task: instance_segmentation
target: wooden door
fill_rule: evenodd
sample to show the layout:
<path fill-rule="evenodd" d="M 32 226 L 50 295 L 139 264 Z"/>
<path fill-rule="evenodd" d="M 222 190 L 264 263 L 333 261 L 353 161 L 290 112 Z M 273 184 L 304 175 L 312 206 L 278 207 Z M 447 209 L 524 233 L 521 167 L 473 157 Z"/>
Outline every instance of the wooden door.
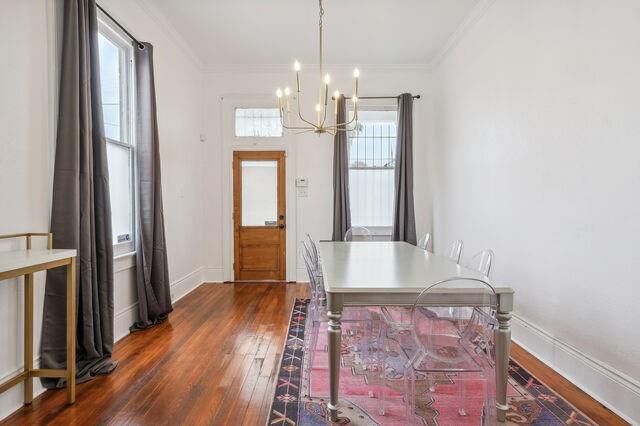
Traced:
<path fill-rule="evenodd" d="M 233 161 L 234 215 L 234 268 L 235 280 L 247 280 L 251 281 L 270 280 L 284 281 L 286 277 L 286 256 L 285 153 L 281 151 L 235 151 Z"/>

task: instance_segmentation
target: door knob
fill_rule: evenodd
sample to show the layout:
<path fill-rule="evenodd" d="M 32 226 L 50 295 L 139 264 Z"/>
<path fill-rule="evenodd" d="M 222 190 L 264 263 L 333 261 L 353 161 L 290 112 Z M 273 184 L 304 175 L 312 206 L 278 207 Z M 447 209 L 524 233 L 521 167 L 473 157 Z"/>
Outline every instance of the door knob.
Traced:
<path fill-rule="evenodd" d="M 280 224 L 279 227 L 280 229 L 284 229 L 285 228 L 285 224 Z"/>

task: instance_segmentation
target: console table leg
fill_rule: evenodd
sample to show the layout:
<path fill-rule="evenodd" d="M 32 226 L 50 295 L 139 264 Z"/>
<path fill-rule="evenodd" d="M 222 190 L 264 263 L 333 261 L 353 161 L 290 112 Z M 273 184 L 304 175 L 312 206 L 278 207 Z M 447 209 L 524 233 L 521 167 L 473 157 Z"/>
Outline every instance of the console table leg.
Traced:
<path fill-rule="evenodd" d="M 67 326 L 67 364 L 66 368 L 67 380 L 67 403 L 72 405 L 75 401 L 76 361 L 76 326 L 75 322 L 76 298 L 76 259 L 72 258 L 71 262 L 67 267 L 67 279 L 66 310 L 67 316 L 66 320 Z"/>
<path fill-rule="evenodd" d="M 24 381 L 24 404 L 31 404 L 33 400 L 33 379 L 30 375 L 33 368 L 33 286 L 33 274 L 28 274 L 24 276 L 24 348 L 23 352 L 24 360 L 24 371 L 28 374 Z"/>

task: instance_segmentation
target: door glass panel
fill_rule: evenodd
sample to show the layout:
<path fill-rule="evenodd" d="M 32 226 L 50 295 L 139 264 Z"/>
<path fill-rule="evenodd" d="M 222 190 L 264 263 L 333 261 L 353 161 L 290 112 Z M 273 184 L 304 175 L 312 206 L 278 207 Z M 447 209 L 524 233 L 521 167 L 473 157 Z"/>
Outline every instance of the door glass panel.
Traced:
<path fill-rule="evenodd" d="M 242 198 L 242 226 L 277 226 L 278 186 L 278 161 L 241 161 L 242 182 L 241 186 Z"/>

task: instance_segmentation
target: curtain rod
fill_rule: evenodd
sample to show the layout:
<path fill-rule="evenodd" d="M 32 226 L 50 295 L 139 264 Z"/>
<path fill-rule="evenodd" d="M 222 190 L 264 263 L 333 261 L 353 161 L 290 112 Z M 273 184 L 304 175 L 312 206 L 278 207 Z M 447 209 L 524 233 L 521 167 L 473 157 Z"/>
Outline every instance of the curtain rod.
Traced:
<path fill-rule="evenodd" d="M 96 4 L 97 8 L 104 14 L 123 31 L 131 40 L 137 44 L 140 49 L 144 49 L 145 47 L 142 43 L 137 40 L 129 31 L 112 16 L 104 9 L 98 4 Z"/>
<path fill-rule="evenodd" d="M 360 96 L 359 95 L 358 100 L 365 99 L 397 99 L 400 97 L 398 96 Z M 420 99 L 421 95 L 417 94 L 419 95 L 413 95 L 412 97 L 415 99 Z M 332 96 L 331 100 L 335 100 L 335 96 Z M 345 99 L 350 100 L 350 97 Z"/>

